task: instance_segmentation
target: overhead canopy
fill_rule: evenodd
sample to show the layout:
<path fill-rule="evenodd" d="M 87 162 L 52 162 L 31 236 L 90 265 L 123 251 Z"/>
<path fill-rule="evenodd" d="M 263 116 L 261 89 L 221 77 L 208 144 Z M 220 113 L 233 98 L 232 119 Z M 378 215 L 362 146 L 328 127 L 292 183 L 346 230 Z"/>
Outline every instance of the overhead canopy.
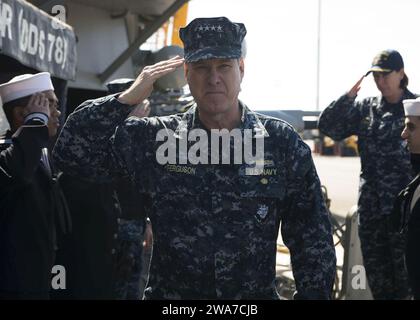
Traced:
<path fill-rule="evenodd" d="M 72 65 L 75 75 L 69 83 L 69 87 L 92 90 L 104 90 L 106 81 L 115 78 L 135 76 L 134 68 L 131 59 L 134 54 L 138 53 L 139 47 L 179 10 L 189 0 L 122 0 L 116 1 L 112 0 L 27 0 L 27 2 L 19 0 L 26 4 L 31 3 L 34 7 L 42 9 L 45 15 L 45 12 L 56 14 L 55 8 L 60 7 L 65 13 L 65 21 L 73 27 L 66 27 L 70 30 L 74 29 L 77 36 L 77 54 L 78 58 L 77 65 Z M 73 48 L 74 56 L 68 54 L 67 62 L 73 57 L 72 61 L 76 64 L 76 45 L 69 46 L 67 49 Z"/>
<path fill-rule="evenodd" d="M 117 1 L 113 0 L 72 0 L 75 2 L 82 3 L 80 4 L 101 8 L 108 11 L 114 12 L 118 12 L 122 10 L 126 10 L 136 14 L 143 15 L 159 16 L 163 14 L 167 8 L 168 8 L 176 1 L 172 0 L 121 0 Z"/>
<path fill-rule="evenodd" d="M 189 0 L 122 0 L 118 1 L 108 0 L 72 0 L 70 1 L 106 10 L 115 14 L 129 12 L 138 16 L 145 24 L 144 28 L 131 42 L 127 49 L 117 58 L 99 75 L 99 79 L 103 82 L 107 79 L 129 58 L 137 51 L 140 46 Z"/>
<path fill-rule="evenodd" d="M 17 60 L 24 65 L 42 71 L 48 71 L 54 76 L 63 79 L 74 79 L 76 74 L 76 38 L 72 28 L 66 24 L 51 16 L 27 2 L 22 0 L 2 0 L 0 3 L 0 54 L 4 54 Z"/>

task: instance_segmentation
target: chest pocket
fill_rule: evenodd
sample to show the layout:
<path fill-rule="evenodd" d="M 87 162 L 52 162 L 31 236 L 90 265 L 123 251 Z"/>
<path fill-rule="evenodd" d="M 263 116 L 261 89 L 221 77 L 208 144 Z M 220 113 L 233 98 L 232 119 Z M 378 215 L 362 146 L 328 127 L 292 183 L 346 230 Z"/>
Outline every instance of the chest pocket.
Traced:
<path fill-rule="evenodd" d="M 399 117 L 401 118 L 397 118 L 392 122 L 391 129 L 391 133 L 392 137 L 398 140 L 402 140 L 401 135 L 405 125 L 404 121 L 404 117 Z"/>
<path fill-rule="evenodd" d="M 204 208 L 209 207 L 207 203 L 203 201 L 203 183 L 201 177 L 193 166 L 185 165 L 174 165 L 167 168 L 163 167 L 155 174 L 153 179 L 150 179 L 151 183 L 151 206 L 149 214 L 153 224 L 157 226 L 156 232 L 159 233 L 159 229 L 164 230 L 165 237 L 172 239 L 177 237 L 177 233 L 189 233 L 193 234 L 194 230 L 193 226 L 196 226 L 207 219 L 207 214 Z"/>
<path fill-rule="evenodd" d="M 200 187 L 203 182 L 200 169 L 196 166 L 190 165 L 172 165 L 168 164 L 163 166 L 155 173 L 159 178 L 150 179 L 152 183 L 151 188 L 152 193 L 158 195 L 167 194 L 183 196 L 184 195 L 196 195 L 200 192 Z"/>
<path fill-rule="evenodd" d="M 399 137 L 401 133 L 404 126 L 404 119 L 400 117 L 398 117 L 389 112 L 387 112 L 379 119 L 377 120 L 381 123 L 378 124 L 378 134 L 379 136 L 388 137 Z"/>
<path fill-rule="evenodd" d="M 377 136 L 376 142 L 381 151 L 385 154 L 390 155 L 394 155 L 398 153 L 404 152 L 405 149 L 401 135 L 404 125 L 404 117 L 398 116 L 399 115 L 388 112 L 383 115 L 380 121 L 376 136 Z"/>
<path fill-rule="evenodd" d="M 233 217 L 238 219 L 232 223 L 242 223 L 245 232 L 257 233 L 259 237 L 268 240 L 272 240 L 277 238 L 278 228 L 280 218 L 279 215 L 279 207 L 284 199 L 285 195 L 285 185 L 279 176 L 275 175 L 269 176 L 265 174 L 260 176 L 241 176 L 239 180 L 240 182 L 238 187 L 239 213 L 233 210 Z"/>
<path fill-rule="evenodd" d="M 365 115 L 367 116 L 363 117 L 359 125 L 359 130 L 358 134 L 359 138 L 367 138 L 372 132 L 372 120 L 370 116 L 369 115 Z"/>

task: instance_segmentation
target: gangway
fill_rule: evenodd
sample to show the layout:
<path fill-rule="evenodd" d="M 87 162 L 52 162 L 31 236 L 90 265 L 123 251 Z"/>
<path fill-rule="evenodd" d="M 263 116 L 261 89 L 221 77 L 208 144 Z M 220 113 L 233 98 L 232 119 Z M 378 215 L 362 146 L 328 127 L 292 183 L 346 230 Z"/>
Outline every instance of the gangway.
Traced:
<path fill-rule="evenodd" d="M 330 214 L 331 221 L 333 228 L 333 237 L 337 260 L 336 274 L 332 294 L 332 299 L 337 300 L 372 300 L 372 295 L 368 285 L 363 265 L 363 261 L 360 246 L 360 241 L 358 235 L 358 220 L 357 207 L 353 206 L 349 211 L 345 219 L 333 213 L 329 210 L 331 201 L 328 196 L 326 187 L 322 186 L 323 193 L 327 208 Z M 278 241 L 277 252 L 276 280 L 278 291 L 282 299 L 292 299 L 296 289 L 291 268 L 289 251 L 282 242 L 281 236 Z"/>

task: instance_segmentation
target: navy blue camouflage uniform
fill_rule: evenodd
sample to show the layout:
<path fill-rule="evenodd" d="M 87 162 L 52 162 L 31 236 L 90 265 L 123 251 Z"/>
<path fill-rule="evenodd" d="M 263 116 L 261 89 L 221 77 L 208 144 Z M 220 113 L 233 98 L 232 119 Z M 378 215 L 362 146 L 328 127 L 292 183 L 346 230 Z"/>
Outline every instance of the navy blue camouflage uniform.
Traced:
<path fill-rule="evenodd" d="M 264 170 L 261 175 L 245 175 L 246 164 L 215 165 L 197 164 L 159 164 L 156 159 L 156 152 L 161 142 L 156 142 L 156 133 L 164 128 L 178 140 L 181 132 L 195 128 L 205 129 L 199 119 L 196 107 L 192 107 L 187 113 L 165 117 L 143 118 L 129 118 L 121 125 L 132 107 L 119 102 L 115 96 L 108 96 L 91 102 L 70 115 L 55 146 L 54 158 L 60 168 L 69 174 L 97 181 L 105 181 L 121 176 L 129 176 L 140 193 L 146 194 L 152 199 L 148 211 L 153 224 L 154 244 L 149 283 L 145 294 L 147 299 L 278 299 L 275 282 L 277 237 L 280 223 L 284 242 L 290 250 L 298 298 L 329 298 L 334 280 L 336 263 L 331 224 L 322 197 L 319 180 L 308 148 L 291 126 L 280 120 L 252 113 L 244 104 L 240 105 L 242 110 L 241 129 L 252 129 L 256 135 L 264 134 Z"/>
<path fill-rule="evenodd" d="M 358 135 L 358 148 L 361 160 L 361 167 L 358 204 L 359 224 L 359 233 L 363 258 L 369 285 L 375 299 L 400 299 L 408 296 L 407 273 L 403 257 L 404 243 L 403 237 L 395 232 L 391 225 L 391 215 L 395 199 L 399 192 L 410 182 L 412 175 L 410 156 L 401 136 L 404 125 L 404 109 L 401 100 L 406 99 L 410 99 L 415 96 L 405 88 L 400 102 L 395 104 L 390 104 L 382 97 L 371 97 L 358 102 L 346 95 L 331 103 L 322 113 L 319 119 L 319 130 L 337 141 L 353 135 Z"/>

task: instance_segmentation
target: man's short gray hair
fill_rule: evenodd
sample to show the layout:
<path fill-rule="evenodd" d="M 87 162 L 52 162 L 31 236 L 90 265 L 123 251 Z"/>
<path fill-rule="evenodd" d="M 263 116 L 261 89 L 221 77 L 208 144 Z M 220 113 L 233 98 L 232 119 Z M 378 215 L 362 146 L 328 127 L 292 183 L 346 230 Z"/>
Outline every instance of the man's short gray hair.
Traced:
<path fill-rule="evenodd" d="M 242 52 L 241 56 L 242 58 L 246 58 L 247 50 L 247 48 L 246 39 L 244 38 L 241 45 L 241 54 Z"/>

